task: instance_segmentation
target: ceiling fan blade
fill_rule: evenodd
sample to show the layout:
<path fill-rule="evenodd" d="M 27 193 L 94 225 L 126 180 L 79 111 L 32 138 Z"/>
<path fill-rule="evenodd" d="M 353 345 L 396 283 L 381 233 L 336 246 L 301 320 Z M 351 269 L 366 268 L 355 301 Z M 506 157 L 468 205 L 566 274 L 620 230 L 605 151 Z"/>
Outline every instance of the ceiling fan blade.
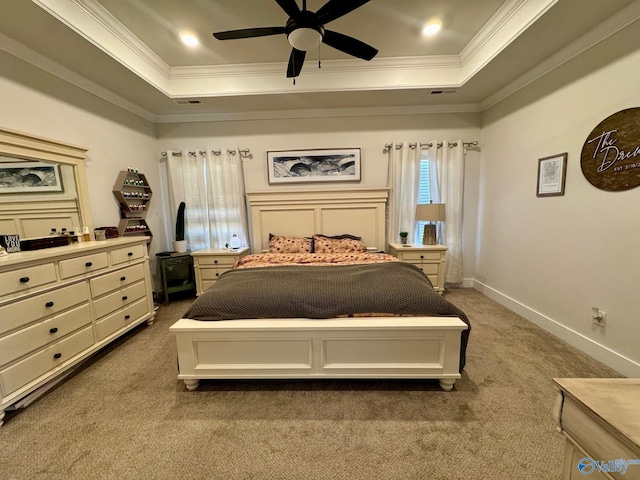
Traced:
<path fill-rule="evenodd" d="M 287 71 L 287 78 L 295 77 L 299 76 L 302 69 L 306 54 L 306 52 L 292 48 L 289 60 Z"/>
<path fill-rule="evenodd" d="M 294 18 L 300 14 L 300 10 L 295 0 L 275 0 L 288 16 Z"/>
<path fill-rule="evenodd" d="M 316 12 L 317 20 L 323 25 L 345 15 L 369 2 L 371 0 L 330 0 Z"/>
<path fill-rule="evenodd" d="M 323 40 L 324 43 L 336 49 L 353 56 L 359 58 L 366 60 L 371 60 L 378 52 L 378 50 L 371 46 L 361 41 L 349 36 L 333 31 L 325 30 Z"/>
<path fill-rule="evenodd" d="M 256 28 L 233 30 L 213 33 L 214 37 L 219 40 L 224 40 L 248 38 L 267 36 L 287 33 L 285 27 L 262 27 Z"/>

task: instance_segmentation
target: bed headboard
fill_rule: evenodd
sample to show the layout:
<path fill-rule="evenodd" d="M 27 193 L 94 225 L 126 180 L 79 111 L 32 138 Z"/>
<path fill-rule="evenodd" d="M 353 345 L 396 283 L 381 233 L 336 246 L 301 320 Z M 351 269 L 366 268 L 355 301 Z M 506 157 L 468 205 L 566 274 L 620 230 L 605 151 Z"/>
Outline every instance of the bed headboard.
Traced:
<path fill-rule="evenodd" d="M 385 224 L 386 204 L 389 192 L 387 188 L 374 189 L 284 191 L 247 193 L 250 211 L 252 253 L 268 252 L 269 234 L 293 236 L 310 236 L 314 234 L 334 235 L 349 234 L 360 236 L 370 251 L 385 251 Z"/>

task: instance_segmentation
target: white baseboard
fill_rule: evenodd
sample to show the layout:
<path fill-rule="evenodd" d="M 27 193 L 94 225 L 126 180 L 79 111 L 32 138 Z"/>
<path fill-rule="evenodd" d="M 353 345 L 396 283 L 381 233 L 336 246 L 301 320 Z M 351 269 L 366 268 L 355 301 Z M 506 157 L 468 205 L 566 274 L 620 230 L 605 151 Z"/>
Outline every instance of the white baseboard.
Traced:
<path fill-rule="evenodd" d="M 547 331 L 548 332 L 573 346 L 595 359 L 615 370 L 626 377 L 640 377 L 640 364 L 609 348 L 596 342 L 550 318 L 486 285 L 476 280 L 470 279 L 469 283 L 471 287 L 479 291 L 488 297 Z M 466 278 L 463 285 L 467 286 Z"/>

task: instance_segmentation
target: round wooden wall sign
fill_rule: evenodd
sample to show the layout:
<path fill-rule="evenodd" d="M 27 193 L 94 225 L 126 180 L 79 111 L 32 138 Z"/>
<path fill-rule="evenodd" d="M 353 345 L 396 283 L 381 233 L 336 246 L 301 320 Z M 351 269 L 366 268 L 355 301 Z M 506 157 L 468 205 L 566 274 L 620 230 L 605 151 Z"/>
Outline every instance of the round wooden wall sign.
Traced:
<path fill-rule="evenodd" d="M 595 127 L 587 138 L 583 146 L 581 154 L 581 166 L 583 174 L 590 183 L 600 189 L 608 191 L 620 191 L 632 189 L 640 185 L 640 108 L 630 108 L 618 112 L 608 117 Z"/>

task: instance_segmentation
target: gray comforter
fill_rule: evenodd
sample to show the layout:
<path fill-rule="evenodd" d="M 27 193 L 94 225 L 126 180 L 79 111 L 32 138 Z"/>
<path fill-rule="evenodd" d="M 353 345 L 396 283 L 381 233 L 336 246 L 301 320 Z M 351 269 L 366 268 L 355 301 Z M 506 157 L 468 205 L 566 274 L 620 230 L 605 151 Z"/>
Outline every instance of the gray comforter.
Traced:
<path fill-rule="evenodd" d="M 324 266 L 277 266 L 266 268 L 246 268 L 226 272 L 206 291 L 196 300 L 185 314 L 184 318 L 207 321 L 259 318 L 307 318 L 318 319 L 369 314 L 378 314 L 424 316 L 457 316 L 470 327 L 462 333 L 462 344 L 460 362 L 460 371 L 465 366 L 465 354 L 471 326 L 466 315 L 436 292 L 426 276 L 415 266 L 400 262 L 371 264 Z"/>

